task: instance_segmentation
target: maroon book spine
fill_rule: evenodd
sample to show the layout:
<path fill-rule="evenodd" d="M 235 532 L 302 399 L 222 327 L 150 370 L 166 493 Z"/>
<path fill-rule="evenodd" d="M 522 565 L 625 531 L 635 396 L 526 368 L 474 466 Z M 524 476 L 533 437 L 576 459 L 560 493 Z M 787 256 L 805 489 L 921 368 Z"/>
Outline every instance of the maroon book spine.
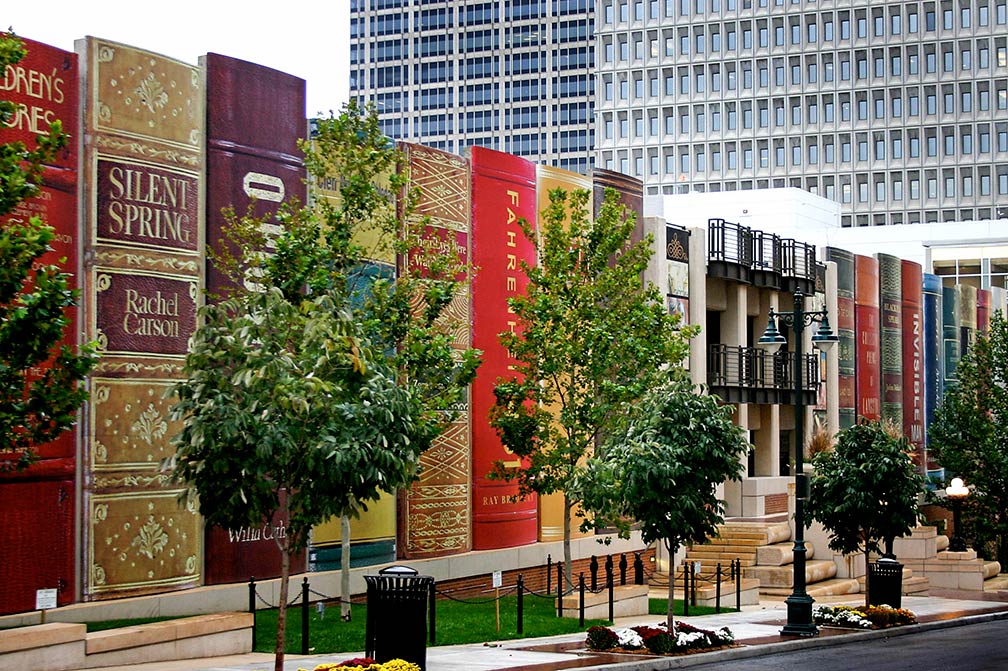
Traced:
<path fill-rule="evenodd" d="M 40 461 L 23 471 L 0 476 L 0 574 L 0 614 L 33 610 L 36 589 L 57 589 L 57 602 L 60 606 L 74 601 L 74 516 L 77 431 L 73 427 L 48 444 L 34 446 Z M 67 146 L 43 168 L 43 183 L 37 196 L 24 201 L 4 217 L 4 223 L 22 222 L 36 215 L 56 231 L 50 250 L 39 259 L 39 264 L 55 264 L 71 275 L 70 287 L 78 287 L 79 235 L 77 217 L 78 144 L 80 139 L 77 54 L 22 38 L 27 54 L 19 63 L 8 66 L 1 76 L 0 97 L 16 105 L 13 116 L 7 124 L 0 124 L 0 143 L 21 142 L 34 149 L 37 135 L 47 133 L 51 122 L 59 120 L 69 140 Z M 67 324 L 61 344 L 76 346 L 80 341 L 78 308 L 66 309 Z"/>
<path fill-rule="evenodd" d="M 282 203 L 305 203 L 306 195 L 304 160 L 297 142 L 307 135 L 305 84 L 303 79 L 259 65 L 210 52 L 201 59 L 206 81 L 206 245 L 217 250 L 225 243 L 223 208 L 231 207 L 239 214 L 251 213 L 270 221 Z M 205 531 L 206 583 L 211 584 L 246 581 L 251 577 L 269 578 L 281 575 L 281 555 L 274 537 L 286 534 L 287 519 L 276 517 L 257 526 L 232 529 L 210 526 Z M 229 286 L 229 280 L 208 259 L 207 264 L 207 291 L 210 296 L 221 295 Z M 306 569 L 306 556 L 300 553 L 292 558 L 292 572 L 300 572 Z"/>
<path fill-rule="evenodd" d="M 876 421 L 881 418 L 880 326 L 878 283 L 879 279 L 879 269 L 877 259 L 855 254 L 855 285 L 854 289 L 856 352 L 856 405 L 858 417 Z"/>
<path fill-rule="evenodd" d="M 902 260 L 902 350 L 903 396 L 903 432 L 913 446 L 915 462 L 923 473 L 926 469 L 926 457 L 924 439 L 924 369 L 923 346 L 924 329 L 923 318 L 923 278 L 921 265 L 912 261 Z"/>
<path fill-rule="evenodd" d="M 978 333 L 986 334 L 989 328 L 990 322 L 991 298 L 991 294 L 990 290 L 984 289 L 977 290 L 977 329 Z"/>

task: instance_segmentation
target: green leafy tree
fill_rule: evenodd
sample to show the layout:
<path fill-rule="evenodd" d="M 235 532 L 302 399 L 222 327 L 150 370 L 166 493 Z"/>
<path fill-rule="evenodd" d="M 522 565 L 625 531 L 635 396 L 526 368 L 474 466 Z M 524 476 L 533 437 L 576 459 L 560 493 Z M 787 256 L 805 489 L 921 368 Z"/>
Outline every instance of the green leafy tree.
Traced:
<path fill-rule="evenodd" d="M 176 440 L 175 475 L 190 484 L 209 523 L 231 527 L 262 523 L 277 514 L 290 518 L 286 537 L 276 539 L 283 556 L 275 669 L 283 665 L 290 556 L 307 545 L 310 528 L 332 517 L 355 517 L 384 492 L 392 493 L 415 480 L 420 456 L 453 417 L 451 410 L 476 372 L 477 352 L 454 350 L 443 314 L 457 288 L 458 260 L 435 258 L 417 260 L 416 241 L 424 222 L 411 219 L 408 195 L 395 204 L 381 185 L 386 177 L 393 188 L 403 183 L 393 172 L 400 155 L 380 133 L 374 112 L 349 103 L 338 117 L 320 121 L 313 145 L 305 145 L 309 173 L 317 177 L 339 176 L 342 183 L 340 202 L 318 201 L 310 208 L 287 208 L 279 211 L 280 231 L 273 239 L 266 236 L 263 220 L 234 216 L 227 233 L 232 245 L 217 252 L 235 288 L 223 302 L 206 306 L 186 360 L 186 379 L 175 386 L 174 417 L 185 422 Z M 412 268 L 395 277 L 374 271 L 375 245 L 386 245 L 390 254 L 414 254 Z M 242 280 L 250 278 L 256 290 L 241 290 Z"/>
<path fill-rule="evenodd" d="M 963 509 L 976 540 L 975 547 L 984 557 L 995 557 L 1004 565 L 1008 565 L 1008 451 L 1004 450 L 1008 441 L 1008 324 L 999 310 L 993 316 L 986 334 L 979 334 L 976 341 L 959 362 L 957 369 L 958 384 L 947 391 L 929 428 L 929 449 L 937 462 L 950 472 L 963 478 L 973 489 Z"/>
<path fill-rule="evenodd" d="M 594 517 L 583 524 L 583 528 L 615 526 L 622 537 L 628 537 L 631 524 L 639 525 L 644 543 L 662 542 L 672 558 L 683 544 L 701 543 L 717 533 L 717 525 L 723 522 L 724 503 L 716 496 L 716 487 L 725 481 L 740 479 L 742 458 L 749 448 L 742 429 L 731 421 L 733 406 L 720 405 L 716 397 L 695 392 L 687 382 L 671 381 L 649 391 L 633 410 L 631 420 L 625 431 L 615 435 L 600 454 L 588 459 L 577 485 L 584 506 Z M 673 632 L 674 579 L 669 578 L 667 628 Z"/>
<path fill-rule="evenodd" d="M 26 468 L 37 459 L 36 447 L 53 440 L 74 423 L 78 409 L 87 397 L 87 391 L 79 384 L 93 368 L 97 359 L 93 346 L 84 346 L 75 352 L 73 347 L 61 343 L 69 322 L 65 311 L 77 302 L 78 292 L 70 288 L 70 276 L 57 265 L 41 262 L 43 255 L 50 251 L 55 231 L 36 216 L 22 217 L 18 210 L 20 203 L 37 195 L 43 180 L 43 164 L 53 158 L 68 142 L 59 121 L 53 121 L 47 134 L 37 136 L 35 149 L 30 149 L 20 140 L 0 144 L 0 451 L 6 458 L 0 460 L 0 472 Z M 0 71 L 20 61 L 26 53 L 22 42 L 11 33 L 0 33 Z M 14 117 L 15 105 L 3 99 L 0 103 L 0 126 L 4 126 Z"/>
<path fill-rule="evenodd" d="M 830 534 L 829 549 L 845 554 L 864 552 L 866 567 L 871 551 L 882 555 L 884 541 L 886 553 L 890 550 L 894 539 L 909 534 L 916 521 L 918 495 L 922 492 L 924 482 L 913 463 L 910 444 L 897 428 L 878 421 L 863 421 L 838 433 L 834 449 L 821 452 L 814 457 L 810 496 L 806 504 L 806 511 L 811 519 L 819 521 Z M 866 582 L 866 605 L 871 584 Z"/>
<path fill-rule="evenodd" d="M 579 497 L 573 486 L 586 458 L 623 426 L 628 408 L 668 375 L 663 371 L 670 366 L 684 376 L 678 365 L 687 353 L 692 329 L 680 327 L 678 317 L 668 314 L 661 295 L 653 285 L 644 286 L 641 276 L 652 253 L 650 236 L 635 245 L 631 240 L 636 218 L 620 204 L 616 191 L 608 190 L 595 222 L 590 219 L 588 191 L 551 191 L 549 207 L 540 214 L 538 232 L 524 224 L 524 234 L 537 246 L 537 264 L 521 266 L 529 281 L 525 295 L 508 300 L 517 322 L 516 332 L 500 334 L 502 341 L 516 361 L 514 378 L 500 381 L 495 390 L 496 400 L 490 418 L 504 445 L 525 461 L 520 469 L 497 464 L 491 476 L 518 481 L 521 493 L 563 494 L 564 564 L 568 585 L 571 579 L 570 521 Z"/>

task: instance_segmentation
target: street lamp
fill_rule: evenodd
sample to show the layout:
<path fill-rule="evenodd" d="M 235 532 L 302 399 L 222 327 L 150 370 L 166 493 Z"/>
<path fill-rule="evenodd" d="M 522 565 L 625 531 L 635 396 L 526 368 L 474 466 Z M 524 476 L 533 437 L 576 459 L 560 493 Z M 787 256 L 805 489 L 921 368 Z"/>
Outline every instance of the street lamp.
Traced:
<path fill-rule="evenodd" d="M 792 312 L 775 312 L 771 307 L 767 328 L 757 344 L 774 351 L 787 341 L 777 328 L 777 321 L 792 328 L 794 347 L 793 380 L 793 396 L 795 435 L 795 526 L 793 554 L 793 593 L 786 599 L 787 609 L 787 623 L 781 631 L 782 635 L 815 636 L 819 633 L 813 621 L 812 614 L 813 599 L 806 593 L 806 549 L 804 539 L 804 501 L 807 496 L 807 482 L 804 472 L 804 410 L 802 376 L 803 338 L 805 328 L 819 322 L 819 328 L 812 338 L 812 344 L 827 352 L 840 338 L 830 329 L 827 310 L 809 311 L 804 310 L 804 293 L 796 290 L 794 294 L 794 308 Z"/>
<path fill-rule="evenodd" d="M 954 536 L 950 542 L 948 550 L 954 552 L 963 552 L 967 551 L 967 546 L 965 540 L 961 534 L 961 509 L 964 502 L 969 493 L 969 489 L 964 485 L 964 481 L 959 476 L 952 479 L 950 486 L 946 487 L 945 491 L 953 512 L 953 516 Z"/>

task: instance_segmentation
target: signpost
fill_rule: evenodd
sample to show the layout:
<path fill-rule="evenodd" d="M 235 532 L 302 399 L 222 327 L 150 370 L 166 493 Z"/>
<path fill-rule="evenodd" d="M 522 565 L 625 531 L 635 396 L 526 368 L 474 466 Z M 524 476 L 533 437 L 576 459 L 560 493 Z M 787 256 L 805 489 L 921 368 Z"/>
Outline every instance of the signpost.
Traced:
<path fill-rule="evenodd" d="M 57 607 L 57 596 L 58 590 L 54 588 L 52 589 L 40 589 L 36 590 L 36 602 L 35 609 L 41 611 L 41 624 L 45 624 L 45 611 Z"/>
<path fill-rule="evenodd" d="M 492 573 L 492 585 L 495 590 L 496 627 L 496 631 L 500 633 L 500 588 L 502 585 L 502 571 L 497 570 Z"/>

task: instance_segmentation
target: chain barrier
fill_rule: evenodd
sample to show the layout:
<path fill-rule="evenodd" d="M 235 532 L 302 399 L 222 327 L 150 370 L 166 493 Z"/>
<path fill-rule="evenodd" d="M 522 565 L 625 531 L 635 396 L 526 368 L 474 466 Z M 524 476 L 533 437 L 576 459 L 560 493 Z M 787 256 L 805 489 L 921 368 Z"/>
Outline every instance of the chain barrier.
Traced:
<path fill-rule="evenodd" d="M 499 596 L 482 599 L 471 600 L 455 597 L 449 593 L 443 592 L 435 587 L 436 594 L 458 603 L 476 605 L 481 605 L 498 601 L 512 592 L 517 592 L 517 585 L 503 591 Z"/>

